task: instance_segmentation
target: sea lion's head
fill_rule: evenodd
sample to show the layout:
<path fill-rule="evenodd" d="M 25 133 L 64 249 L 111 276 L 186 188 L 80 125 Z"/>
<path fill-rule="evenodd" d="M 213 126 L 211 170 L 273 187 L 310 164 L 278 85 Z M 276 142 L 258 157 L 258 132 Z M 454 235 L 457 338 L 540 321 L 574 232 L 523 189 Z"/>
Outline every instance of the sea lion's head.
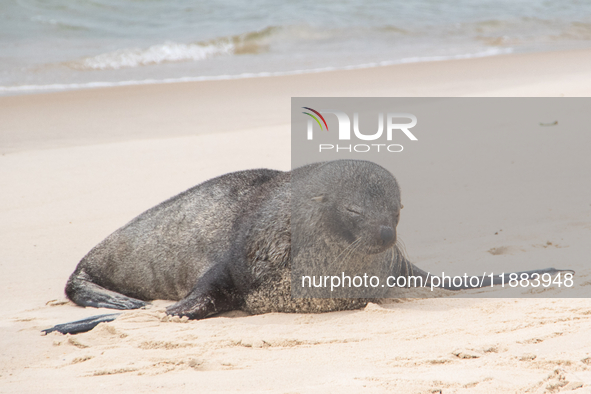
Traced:
<path fill-rule="evenodd" d="M 395 245 L 397 238 L 396 227 L 399 221 L 401 205 L 400 198 L 400 189 L 394 176 L 384 168 L 372 162 L 352 160 L 340 160 L 324 163 L 315 170 L 307 191 L 311 203 L 320 217 L 317 223 L 323 227 L 326 236 L 333 242 L 337 242 L 362 254 L 372 254 L 381 253 Z"/>

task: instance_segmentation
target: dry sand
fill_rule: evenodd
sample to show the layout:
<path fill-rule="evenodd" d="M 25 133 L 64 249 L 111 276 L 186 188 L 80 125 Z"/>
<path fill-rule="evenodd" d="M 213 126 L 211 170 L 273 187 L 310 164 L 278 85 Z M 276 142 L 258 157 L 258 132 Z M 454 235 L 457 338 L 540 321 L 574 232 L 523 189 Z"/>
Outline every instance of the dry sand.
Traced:
<path fill-rule="evenodd" d="M 379 305 L 371 304 L 363 310 L 315 315 L 277 314 L 250 316 L 237 312 L 201 321 L 167 321 L 162 309 L 170 302 L 158 301 L 151 310 L 130 312 L 113 322 L 76 336 L 40 335 L 41 328 L 103 312 L 78 307 L 64 299 L 63 286 L 81 257 L 107 235 L 149 207 L 210 177 L 235 170 L 264 167 L 286 170 L 290 167 L 289 108 L 290 96 L 589 96 L 591 92 L 591 51 L 572 51 L 429 63 L 283 77 L 101 89 L 0 98 L 0 392 L 175 392 L 367 393 L 498 393 L 591 392 L 591 303 L 588 298 L 517 299 L 467 298 L 410 299 Z M 441 140 L 440 148 L 409 157 L 408 165 L 395 174 L 402 186 L 405 208 L 399 232 L 413 261 L 423 268 L 468 271 L 472 263 L 491 264 L 504 270 L 555 266 L 577 270 L 576 285 L 591 298 L 591 172 L 591 133 L 573 132 L 559 122 L 559 127 L 524 130 L 510 150 L 501 143 L 510 137 L 500 132 L 498 141 L 474 139 L 461 158 L 445 154 L 457 141 L 452 137 Z M 564 289 L 547 290 L 553 296 L 567 295 Z M 494 193 L 501 187 L 511 194 Z"/>

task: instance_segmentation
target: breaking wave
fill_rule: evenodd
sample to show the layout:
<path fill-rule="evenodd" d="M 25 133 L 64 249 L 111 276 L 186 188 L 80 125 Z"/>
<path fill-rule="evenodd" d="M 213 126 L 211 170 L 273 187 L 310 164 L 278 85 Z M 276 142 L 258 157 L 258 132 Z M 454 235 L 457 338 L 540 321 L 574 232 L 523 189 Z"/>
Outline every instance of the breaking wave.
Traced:
<path fill-rule="evenodd" d="M 379 67 L 399 64 L 453 60 L 476 58 L 508 54 L 513 52 L 512 48 L 490 48 L 486 50 L 474 53 L 470 53 L 447 56 L 410 57 L 392 61 L 385 61 L 337 67 L 326 67 L 300 70 L 284 71 L 249 73 L 230 75 L 204 76 L 138 80 L 132 80 L 112 82 L 96 82 L 61 84 L 33 85 L 5 86 L 0 86 L 0 92 L 14 92 L 53 91 L 92 88 L 156 84 L 224 80 L 228 80 L 248 78 L 255 78 L 304 74 L 333 71 L 342 70 L 350 70 Z"/>
<path fill-rule="evenodd" d="M 112 70 L 173 62 L 196 61 L 222 55 L 238 55 L 259 53 L 265 51 L 267 47 L 264 42 L 266 38 L 279 28 L 273 27 L 268 27 L 262 30 L 228 37 L 220 38 L 206 42 L 200 42 L 184 44 L 170 41 L 145 48 L 120 49 L 115 51 L 64 63 L 68 67 L 78 70 Z"/>
<path fill-rule="evenodd" d="M 149 65 L 158 64 L 167 62 L 194 61 L 202 60 L 217 55 L 232 54 L 236 47 L 231 43 L 218 44 L 218 45 L 185 44 L 172 42 L 165 43 L 151 46 L 146 49 L 123 49 L 112 52 L 65 63 L 66 66 L 78 70 L 102 70 L 128 68 Z"/>

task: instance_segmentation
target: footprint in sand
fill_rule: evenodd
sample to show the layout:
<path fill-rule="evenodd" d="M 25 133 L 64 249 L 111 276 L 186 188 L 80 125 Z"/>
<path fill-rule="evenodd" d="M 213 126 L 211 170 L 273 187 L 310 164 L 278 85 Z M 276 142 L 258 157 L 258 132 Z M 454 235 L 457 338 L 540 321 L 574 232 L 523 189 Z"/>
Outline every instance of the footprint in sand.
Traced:
<path fill-rule="evenodd" d="M 501 246 L 499 247 L 494 247 L 488 250 L 487 252 L 493 255 L 501 255 L 514 254 L 518 252 L 525 252 L 525 250 L 516 246 Z"/>

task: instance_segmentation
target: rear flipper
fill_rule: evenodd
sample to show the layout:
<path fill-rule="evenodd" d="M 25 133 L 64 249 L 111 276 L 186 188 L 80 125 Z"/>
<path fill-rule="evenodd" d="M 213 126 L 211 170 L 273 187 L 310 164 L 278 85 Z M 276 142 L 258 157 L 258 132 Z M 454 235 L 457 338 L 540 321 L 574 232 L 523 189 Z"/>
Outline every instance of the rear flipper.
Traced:
<path fill-rule="evenodd" d="M 86 274 L 82 271 L 80 274 L 72 275 L 68 281 L 66 288 L 66 293 L 69 299 L 80 306 L 100 308 L 123 309 L 138 309 L 150 305 L 147 302 L 126 296 L 122 294 L 106 289 L 86 279 Z"/>
<path fill-rule="evenodd" d="M 137 309 L 145 307 L 150 303 L 129 297 L 124 295 L 104 288 L 88 280 L 86 273 L 82 272 L 70 277 L 66 286 L 66 293 L 69 299 L 81 306 L 87 307 L 121 309 Z M 89 331 L 102 322 L 109 322 L 114 320 L 122 313 L 113 313 L 94 316 L 80 320 L 72 322 L 60 324 L 48 329 L 41 331 L 46 334 L 57 331 L 63 334 L 75 334 Z"/>
<path fill-rule="evenodd" d="M 45 334 L 48 334 L 52 332 L 57 331 L 63 334 L 75 334 L 92 330 L 95 327 L 100 323 L 105 322 L 109 322 L 115 320 L 122 313 L 115 313 L 111 314 L 106 314 L 94 316 L 87 318 L 67 323 L 59 324 L 51 328 L 46 329 L 41 331 Z"/>
<path fill-rule="evenodd" d="M 201 319 L 222 312 L 235 309 L 239 306 L 238 298 L 231 289 L 231 280 L 228 274 L 222 269 L 210 269 L 198 282 L 191 292 L 183 299 L 167 308 L 167 315 L 186 316 L 192 319 Z M 87 280 L 83 272 L 70 278 L 66 287 L 66 293 L 69 299 L 81 306 L 101 307 L 117 309 L 135 309 L 147 306 L 147 302 L 132 298 L 113 291 L 108 290 Z M 46 334 L 57 331 L 63 334 L 75 334 L 89 331 L 102 322 L 109 322 L 114 320 L 122 313 L 114 313 L 95 316 L 72 322 L 57 325 L 41 331 Z"/>

